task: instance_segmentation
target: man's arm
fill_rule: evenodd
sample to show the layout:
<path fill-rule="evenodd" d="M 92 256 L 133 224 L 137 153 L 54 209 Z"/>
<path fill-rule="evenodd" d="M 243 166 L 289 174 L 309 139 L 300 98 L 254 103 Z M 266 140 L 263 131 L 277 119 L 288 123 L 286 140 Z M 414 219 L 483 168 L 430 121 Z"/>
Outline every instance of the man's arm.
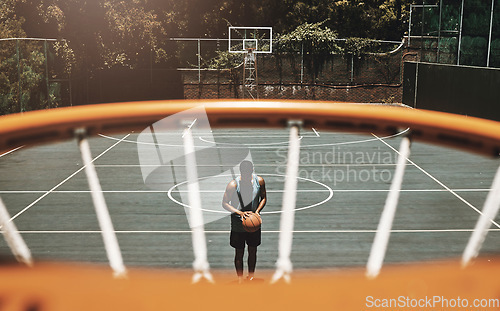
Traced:
<path fill-rule="evenodd" d="M 231 213 L 235 213 L 244 218 L 246 217 L 246 213 L 241 211 L 234 207 L 229 203 L 234 194 L 236 190 L 236 183 L 233 179 L 227 186 L 223 197 L 222 203 L 222 207 L 226 210 Z"/>
<path fill-rule="evenodd" d="M 263 178 L 259 176 L 258 175 L 258 179 L 260 187 L 260 202 L 258 208 L 256 209 L 256 213 L 259 214 L 260 214 L 261 211 L 265 206 L 267 202 L 267 195 L 265 186 L 265 182 Z"/>

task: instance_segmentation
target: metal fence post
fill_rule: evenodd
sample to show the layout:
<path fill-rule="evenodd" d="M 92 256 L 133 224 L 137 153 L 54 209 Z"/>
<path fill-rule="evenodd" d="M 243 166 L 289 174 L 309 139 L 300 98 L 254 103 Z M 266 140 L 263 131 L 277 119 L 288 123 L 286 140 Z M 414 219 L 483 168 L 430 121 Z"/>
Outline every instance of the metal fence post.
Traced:
<path fill-rule="evenodd" d="M 16 51 L 17 59 L 18 77 L 18 99 L 20 112 L 23 112 L 23 108 L 21 96 L 21 77 L 20 58 L 20 53 L 19 40 L 20 39 L 16 40 Z"/>
<path fill-rule="evenodd" d="M 197 40 L 198 46 L 198 83 L 201 84 L 201 46 L 200 39 Z"/>
<path fill-rule="evenodd" d="M 463 20 L 464 4 L 464 0 L 462 0 L 461 7 L 460 21 L 459 36 L 458 48 L 457 55 L 457 65 L 460 65 L 461 44 L 462 38 L 462 32 Z"/>
<path fill-rule="evenodd" d="M 44 40 L 44 45 L 45 63 L 45 72 L 47 95 L 47 100 L 48 108 L 51 108 L 50 96 L 49 83 L 48 63 L 48 55 L 47 40 Z"/>
<path fill-rule="evenodd" d="M 301 74 L 300 74 L 301 76 L 300 81 L 302 85 L 303 83 L 304 66 L 304 45 L 302 40 L 301 42 Z"/>
<path fill-rule="evenodd" d="M 487 67 L 490 67 L 490 60 L 491 48 L 492 32 L 492 28 L 494 13 L 494 4 L 495 0 L 492 0 L 491 3 L 490 23 L 489 36 L 488 46 L 487 61 Z"/>

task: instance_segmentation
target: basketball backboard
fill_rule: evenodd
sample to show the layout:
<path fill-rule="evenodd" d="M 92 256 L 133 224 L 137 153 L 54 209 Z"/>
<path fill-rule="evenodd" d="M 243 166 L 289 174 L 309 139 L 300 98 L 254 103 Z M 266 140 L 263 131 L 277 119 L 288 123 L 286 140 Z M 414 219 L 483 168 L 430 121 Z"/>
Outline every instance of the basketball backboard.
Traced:
<path fill-rule="evenodd" d="M 247 53 L 248 49 L 252 49 L 253 53 L 263 54 L 264 53 L 272 53 L 272 27 L 229 27 L 229 52 L 234 53 Z"/>

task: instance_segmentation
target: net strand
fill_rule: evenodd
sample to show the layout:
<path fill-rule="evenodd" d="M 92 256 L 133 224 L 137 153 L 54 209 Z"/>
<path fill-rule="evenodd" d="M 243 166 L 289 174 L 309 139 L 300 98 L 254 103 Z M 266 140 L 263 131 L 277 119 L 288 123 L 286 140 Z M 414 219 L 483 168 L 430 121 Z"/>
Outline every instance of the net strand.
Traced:
<path fill-rule="evenodd" d="M 280 223 L 279 246 L 279 255 L 276 264 L 277 268 L 272 278 L 271 283 L 275 283 L 282 278 L 288 283 L 291 281 L 291 275 L 293 267 L 290 257 L 292 248 L 293 235 L 296 200 L 297 180 L 299 165 L 300 149 L 299 126 L 291 126 L 290 131 L 288 157 L 282 207 L 282 213 Z"/>
<path fill-rule="evenodd" d="M 18 230 L 13 221 L 10 220 L 10 215 L 2 199 L 0 197 L 0 228 L 8 245 L 9 246 L 17 261 L 24 263 L 29 266 L 33 266 L 33 261 L 31 253 L 27 245 Z"/>
<path fill-rule="evenodd" d="M 374 239 L 366 268 L 366 276 L 369 278 L 373 278 L 377 277 L 382 267 L 388 244 L 392 227 L 393 221 L 396 211 L 399 199 L 400 192 L 403 181 L 404 174 L 406 166 L 406 162 L 410 154 L 410 147 L 411 143 L 409 137 L 404 137 L 400 144 L 399 155 L 394 177 L 390 188 Z"/>
<path fill-rule="evenodd" d="M 186 170 L 189 206 L 190 206 L 189 215 L 189 221 L 191 226 L 193 250 L 195 258 L 193 264 L 194 273 L 192 281 L 193 283 L 197 283 L 203 278 L 213 283 L 214 281 L 209 269 L 209 265 L 207 257 L 207 250 L 202 209 L 201 208 L 201 200 L 198 180 L 197 167 L 194 144 L 191 129 L 187 127 L 182 136 L 184 144 L 184 152 L 186 163 Z"/>
<path fill-rule="evenodd" d="M 462 266 L 468 265 L 473 258 L 477 257 L 488 232 L 496 217 L 500 208 L 500 165 L 496 173 L 490 190 L 485 201 L 482 212 L 471 235 L 462 257 Z"/>
<path fill-rule="evenodd" d="M 92 199 L 100 227 L 107 255 L 110 265 L 114 272 L 114 277 L 125 277 L 127 273 L 123 260 L 121 252 L 116 235 L 105 199 L 102 190 L 95 167 L 93 163 L 90 148 L 88 141 L 83 134 L 79 133 L 78 136 L 78 142 L 88 182 L 91 192 Z"/>

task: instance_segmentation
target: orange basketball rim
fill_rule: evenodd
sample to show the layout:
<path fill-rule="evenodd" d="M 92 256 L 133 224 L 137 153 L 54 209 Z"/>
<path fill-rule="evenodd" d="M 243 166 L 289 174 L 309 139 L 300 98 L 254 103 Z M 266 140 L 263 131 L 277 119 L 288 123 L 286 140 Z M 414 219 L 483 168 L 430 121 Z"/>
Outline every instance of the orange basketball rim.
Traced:
<path fill-rule="evenodd" d="M 238 286 L 232 283 L 232 274 L 226 271 L 214 271 L 215 284 L 203 280 L 193 285 L 191 279 L 192 271 L 132 269 L 120 277 L 113 277 L 108 268 L 86 264 L 50 263 L 35 263 L 31 266 L 13 265 L 0 266 L 0 310 L 230 310 L 368 310 L 372 309 L 445 310 L 470 309 L 475 298 L 490 299 L 493 303 L 500 298 L 500 285 L 495 276 L 500 274 L 500 258 L 486 260 L 479 258 L 466 265 L 458 259 L 427 263 L 404 264 L 384 266 L 383 271 L 375 277 L 367 277 L 364 269 L 296 271 L 290 283 L 280 280 L 271 285 L 268 281 Z M 326 102 L 286 101 L 219 101 L 159 101 L 92 105 L 31 112 L 0 117 L 0 151 L 8 151 L 20 146 L 54 142 L 74 138 L 76 132 L 84 130 L 86 135 L 107 134 L 140 130 L 161 119 L 179 112 L 203 105 L 212 127 L 286 128 L 297 124 L 322 130 L 390 134 L 409 128 L 410 139 L 459 149 L 489 157 L 498 157 L 500 150 L 500 122 L 438 112 L 417 110 L 404 107 Z M 266 272 L 269 280 L 272 273 Z"/>

